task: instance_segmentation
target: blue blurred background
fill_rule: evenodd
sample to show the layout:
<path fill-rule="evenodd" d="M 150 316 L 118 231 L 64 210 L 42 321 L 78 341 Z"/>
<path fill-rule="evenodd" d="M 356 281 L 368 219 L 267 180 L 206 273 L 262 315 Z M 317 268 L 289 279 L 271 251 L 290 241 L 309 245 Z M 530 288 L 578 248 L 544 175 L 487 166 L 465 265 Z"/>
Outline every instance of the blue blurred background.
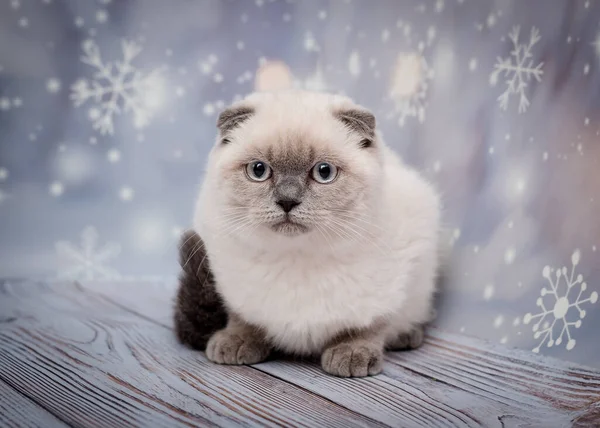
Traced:
<path fill-rule="evenodd" d="M 4 0 L 0 5 L 0 277 L 59 278 L 122 282 L 152 279 L 175 285 L 177 240 L 182 230 L 190 226 L 193 207 L 208 151 L 214 142 L 216 116 L 225 105 L 253 91 L 293 87 L 344 93 L 374 111 L 386 142 L 436 183 L 444 198 L 444 218 L 453 252 L 443 289 L 437 324 L 442 328 L 600 368 L 600 220 L 600 1 L 591 0 L 499 0 L 343 1 L 255 0 L 242 1 L 76 0 Z"/>

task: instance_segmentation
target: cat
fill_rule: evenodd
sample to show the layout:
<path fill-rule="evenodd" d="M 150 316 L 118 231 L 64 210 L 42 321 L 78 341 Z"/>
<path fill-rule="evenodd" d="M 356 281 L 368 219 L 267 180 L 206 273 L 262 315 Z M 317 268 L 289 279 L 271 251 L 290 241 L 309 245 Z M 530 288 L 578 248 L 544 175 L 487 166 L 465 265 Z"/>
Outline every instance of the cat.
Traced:
<path fill-rule="evenodd" d="M 210 153 L 195 212 L 193 230 L 183 236 L 181 256 L 182 271 L 175 315 L 176 332 L 181 341 L 206 351 L 207 359 L 220 364 L 254 364 L 266 360 L 274 350 L 301 356 L 319 355 L 323 371 L 338 377 L 362 377 L 381 373 L 384 350 L 417 348 L 423 340 L 423 327 L 431 320 L 433 299 L 439 262 L 440 200 L 435 188 L 414 169 L 406 165 L 382 140 L 373 114 L 346 96 L 300 90 L 254 93 L 224 110 L 217 119 L 218 138 Z"/>

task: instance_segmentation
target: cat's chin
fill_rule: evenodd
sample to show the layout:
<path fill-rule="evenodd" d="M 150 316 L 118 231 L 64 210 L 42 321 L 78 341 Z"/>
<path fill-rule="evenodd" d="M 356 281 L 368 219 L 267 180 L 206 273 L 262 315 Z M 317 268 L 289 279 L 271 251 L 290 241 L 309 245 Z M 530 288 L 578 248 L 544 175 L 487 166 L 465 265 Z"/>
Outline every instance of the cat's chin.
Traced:
<path fill-rule="evenodd" d="M 272 225 L 271 228 L 276 233 L 291 237 L 298 236 L 306 233 L 310 230 L 308 227 L 302 224 L 289 220 L 286 220 L 279 222 Z"/>

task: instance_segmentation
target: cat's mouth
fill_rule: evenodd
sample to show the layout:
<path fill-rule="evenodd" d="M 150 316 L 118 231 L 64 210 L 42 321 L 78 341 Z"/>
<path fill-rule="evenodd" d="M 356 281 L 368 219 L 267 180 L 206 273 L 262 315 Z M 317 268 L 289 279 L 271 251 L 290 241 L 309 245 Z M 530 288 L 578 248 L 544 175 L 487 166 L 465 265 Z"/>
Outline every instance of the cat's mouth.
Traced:
<path fill-rule="evenodd" d="M 296 236 L 305 233 L 309 230 L 308 227 L 294 220 L 287 215 L 285 218 L 272 225 L 271 227 L 275 232 L 283 234 L 289 236 Z"/>

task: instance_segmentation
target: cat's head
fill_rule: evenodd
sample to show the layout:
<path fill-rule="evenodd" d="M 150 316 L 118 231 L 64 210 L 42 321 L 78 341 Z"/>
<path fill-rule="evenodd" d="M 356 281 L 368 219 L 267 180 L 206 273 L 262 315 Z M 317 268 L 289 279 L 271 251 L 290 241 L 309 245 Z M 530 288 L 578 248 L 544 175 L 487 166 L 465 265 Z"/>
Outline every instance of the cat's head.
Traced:
<path fill-rule="evenodd" d="M 219 136 L 210 158 L 208 175 L 218 207 L 223 233 L 266 231 L 290 237 L 314 233 L 334 238 L 345 236 L 349 238 L 368 221 L 369 205 L 380 187 L 381 169 L 381 148 L 375 130 L 375 116 L 346 97 L 294 90 L 279 92 L 254 94 L 228 108 L 219 115 L 218 122 Z"/>

